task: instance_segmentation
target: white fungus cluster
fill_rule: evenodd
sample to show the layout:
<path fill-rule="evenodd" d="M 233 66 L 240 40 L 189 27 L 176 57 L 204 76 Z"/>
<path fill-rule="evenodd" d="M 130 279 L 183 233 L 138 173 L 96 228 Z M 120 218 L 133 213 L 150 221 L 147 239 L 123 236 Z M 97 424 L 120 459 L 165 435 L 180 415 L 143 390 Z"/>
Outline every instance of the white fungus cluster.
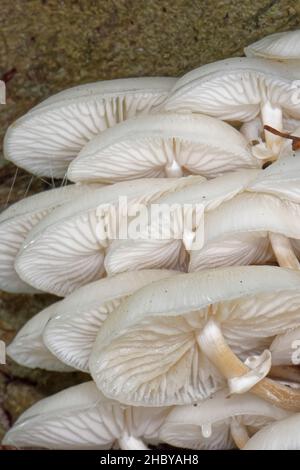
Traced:
<path fill-rule="evenodd" d="M 23 413 L 4 438 L 4 444 L 23 448 L 78 449 L 145 449 L 160 442 L 187 449 L 300 449 L 300 181 L 300 31 L 274 34 L 244 49 L 246 57 L 222 60 L 191 71 L 178 80 L 171 78 L 136 78 L 93 83 L 63 91 L 36 106 L 7 130 L 4 146 L 6 158 L 35 175 L 69 180 L 71 184 L 24 199 L 0 214 L 0 289 L 15 293 L 47 292 L 64 297 L 32 318 L 19 332 L 7 349 L 10 357 L 24 366 L 59 371 L 81 370 L 90 374 L 92 380 L 42 400 Z M 117 227 L 109 220 L 98 216 L 110 205 L 120 215 L 119 199 L 125 197 L 130 207 L 142 203 L 149 215 L 154 205 L 191 207 L 191 226 L 173 225 L 166 238 L 121 239 L 113 235 L 129 222 L 138 224 L 137 217 L 129 212 L 119 217 Z M 151 222 L 160 234 L 171 222 L 151 214 Z"/>

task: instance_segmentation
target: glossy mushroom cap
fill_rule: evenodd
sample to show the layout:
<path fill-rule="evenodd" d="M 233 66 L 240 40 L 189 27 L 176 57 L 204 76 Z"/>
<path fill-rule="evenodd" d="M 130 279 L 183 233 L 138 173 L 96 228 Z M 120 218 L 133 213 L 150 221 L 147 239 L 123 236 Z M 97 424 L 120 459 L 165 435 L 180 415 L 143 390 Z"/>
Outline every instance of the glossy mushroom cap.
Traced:
<path fill-rule="evenodd" d="M 56 305 L 52 313 L 50 321 L 46 324 L 43 333 L 42 341 L 53 354 L 65 364 L 89 373 L 88 363 L 92 348 L 98 334 L 108 316 L 127 298 L 139 289 L 155 281 L 176 275 L 176 271 L 158 270 L 144 270 L 144 271 L 125 273 L 103 279 L 82 287 Z M 32 352 L 33 356 L 37 356 L 37 352 L 34 348 Z"/>
<path fill-rule="evenodd" d="M 47 324 L 55 312 L 57 307 L 57 303 L 54 304 L 32 317 L 19 331 L 7 348 L 7 354 L 16 362 L 21 365 L 32 369 L 39 368 L 47 370 L 68 372 L 74 370 L 73 368 L 68 366 L 51 353 L 49 349 L 45 345 L 43 339 L 43 334 Z"/>
<path fill-rule="evenodd" d="M 285 32 L 272 34 L 250 45 L 244 49 L 246 56 L 251 57 L 262 57 L 267 59 L 278 60 L 300 60 L 300 30 L 299 30 Z"/>
<path fill-rule="evenodd" d="M 287 269 L 264 266 L 248 266 L 217 269 L 198 273 L 182 274 L 163 281 L 153 283 L 134 294 L 110 315 L 98 334 L 89 363 L 91 373 L 98 386 L 106 395 L 130 404 L 149 405 L 155 406 L 179 404 L 191 404 L 205 398 L 222 386 L 224 380 L 216 370 L 200 347 L 197 339 L 209 318 L 213 318 L 220 323 L 224 335 L 230 346 L 241 359 L 263 351 L 271 342 L 275 335 L 299 324 L 300 298 L 299 289 L 300 273 Z"/>
<path fill-rule="evenodd" d="M 44 218 L 51 213 L 54 209 L 63 205 L 71 201 L 76 197 L 88 193 L 95 187 L 101 187 L 101 185 L 72 185 L 49 190 L 24 199 L 14 204 L 0 214 L 0 262 L 1 266 L 0 275 L 0 289 L 14 293 L 32 293 L 37 291 L 35 288 L 22 281 L 16 272 L 14 266 L 15 260 L 22 245 L 29 232 Z"/>
<path fill-rule="evenodd" d="M 77 157 L 70 165 L 68 171 L 68 178 L 73 181 L 91 182 L 95 181 L 114 182 L 145 177 L 176 177 L 187 173 L 200 175 L 211 178 L 236 169 L 249 168 L 257 168 L 261 167 L 261 162 L 252 156 L 250 147 L 245 139 L 237 130 L 225 123 L 204 115 L 158 114 L 125 121 L 102 133 L 91 140 L 82 150 Z"/>
<path fill-rule="evenodd" d="M 78 86 L 59 93 L 41 103 L 11 125 L 6 134 L 4 144 L 4 150 L 5 158 L 36 175 L 63 178 L 66 173 L 69 164 L 77 155 L 85 144 L 97 134 L 123 120 L 142 114 L 147 114 L 154 107 L 158 106 L 165 98 L 175 79 L 159 77 L 144 77 L 107 81 Z"/>
<path fill-rule="evenodd" d="M 169 408 L 137 408 L 127 407 L 117 402 L 108 399 L 101 394 L 92 381 L 72 387 L 40 401 L 24 412 L 3 439 L 3 445 L 11 445 L 24 448 L 29 447 L 53 449 L 84 450 L 110 449 L 116 444 L 121 448 L 130 450 L 147 449 L 143 441 L 157 443 L 159 429 L 169 411 Z"/>
<path fill-rule="evenodd" d="M 110 237 L 116 236 L 115 231 L 121 224 L 124 218 L 127 222 L 126 204 L 135 203 L 147 204 L 163 195 L 190 184 L 194 181 L 193 177 L 178 179 L 144 179 L 131 182 L 125 182 L 88 192 L 53 212 L 32 230 L 23 244 L 15 264 L 16 269 L 21 278 L 36 288 L 61 296 L 66 296 L 79 287 L 101 278 L 105 275 L 103 262 Z M 124 197 L 126 200 L 125 209 L 125 217 L 122 216 Z M 102 217 L 103 213 L 108 217 Z"/>
<path fill-rule="evenodd" d="M 259 431 L 250 439 L 244 448 L 244 450 L 300 450 L 300 414 L 298 413 L 289 417 L 270 424 Z"/>
<path fill-rule="evenodd" d="M 160 437 L 162 441 L 174 446 L 193 449 L 212 450 L 230 449 L 237 448 L 234 439 L 237 435 L 242 438 L 244 433 L 248 434 L 250 431 L 249 427 L 256 430 L 267 424 L 271 421 L 285 418 L 291 414 L 268 403 L 264 400 L 248 393 L 241 395 L 229 395 L 228 390 L 222 390 L 206 399 L 192 405 L 178 406 L 173 408 L 166 419 L 160 431 Z"/>

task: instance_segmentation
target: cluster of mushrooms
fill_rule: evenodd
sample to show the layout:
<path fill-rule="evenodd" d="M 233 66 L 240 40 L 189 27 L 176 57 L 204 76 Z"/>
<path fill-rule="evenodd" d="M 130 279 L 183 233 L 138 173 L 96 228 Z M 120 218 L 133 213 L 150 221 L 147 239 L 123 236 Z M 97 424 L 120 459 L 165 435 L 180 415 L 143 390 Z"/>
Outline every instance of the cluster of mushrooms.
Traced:
<path fill-rule="evenodd" d="M 145 78 L 123 79 L 84 85 L 61 92 L 43 102 L 14 123 L 7 132 L 4 146 L 6 158 L 37 176 L 62 180 L 61 186 L 27 198 L 11 206 L 0 215 L 0 289 L 14 293 L 48 292 L 63 298 L 34 316 L 19 332 L 7 349 L 10 357 L 23 366 L 59 371 L 83 371 L 91 374 L 91 381 L 70 388 L 39 402 L 23 413 L 4 438 L 4 444 L 23 448 L 78 449 L 144 449 L 159 443 L 190 449 L 300 449 L 300 77 L 300 30 L 269 36 L 245 48 L 246 57 L 229 59 L 203 66 L 178 79 L 168 78 Z M 182 227 L 168 239 L 114 239 L 103 225 L 104 236 L 99 237 L 99 208 L 114 205 L 125 195 L 130 204 L 144 203 L 150 211 L 152 204 L 202 205 L 189 231 Z M 196 249 L 191 248 L 196 237 L 200 242 Z"/>

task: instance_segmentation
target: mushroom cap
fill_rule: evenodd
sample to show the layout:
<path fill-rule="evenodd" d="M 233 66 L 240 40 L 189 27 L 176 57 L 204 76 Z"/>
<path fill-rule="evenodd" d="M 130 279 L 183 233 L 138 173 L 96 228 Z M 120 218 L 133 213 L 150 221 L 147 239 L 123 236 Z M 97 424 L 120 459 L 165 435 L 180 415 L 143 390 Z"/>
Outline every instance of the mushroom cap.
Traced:
<path fill-rule="evenodd" d="M 300 60 L 300 30 L 276 33 L 263 38 L 245 48 L 244 50 L 246 57 L 262 57 L 268 59 L 286 60 L 293 59 Z"/>
<path fill-rule="evenodd" d="M 179 404 L 190 404 L 206 398 L 224 385 L 224 381 L 199 348 L 196 335 L 205 325 L 208 317 L 212 315 L 220 323 L 224 337 L 230 346 L 241 359 L 264 350 L 271 342 L 274 336 L 299 325 L 300 297 L 299 289 L 300 273 L 289 269 L 265 266 L 248 266 L 244 267 L 223 268 L 188 274 L 182 274 L 150 285 L 141 289 L 124 302 L 108 318 L 99 332 L 91 355 L 89 364 L 91 373 L 99 389 L 106 395 L 126 403 L 133 404 L 157 406 Z"/>
<path fill-rule="evenodd" d="M 15 268 L 22 279 L 38 289 L 62 296 L 66 296 L 80 286 L 101 278 L 105 274 L 103 264 L 105 253 L 106 243 L 101 240 L 99 235 L 102 222 L 99 213 L 101 207 L 117 205 L 120 197 L 127 197 L 128 202 L 132 201 L 146 204 L 167 193 L 202 179 L 200 176 L 180 179 L 145 179 L 122 183 L 90 191 L 76 198 L 71 202 L 55 210 L 30 232 L 21 249 L 15 263 Z"/>
<path fill-rule="evenodd" d="M 80 288 L 65 299 L 57 303 L 53 309 L 50 321 L 44 328 L 43 341 L 50 351 L 61 361 L 66 364 L 77 369 L 87 372 L 89 371 L 88 364 L 90 353 L 98 332 L 107 318 L 115 308 L 119 306 L 124 299 L 140 288 L 155 281 L 178 274 L 176 272 L 164 270 L 148 270 L 143 271 L 126 273 L 100 280 Z"/>
<path fill-rule="evenodd" d="M 88 141 L 97 134 L 121 121 L 136 115 L 147 113 L 162 102 L 175 81 L 173 78 L 153 77 L 121 79 L 82 85 L 66 90 L 51 97 L 35 107 L 11 125 L 6 134 L 4 144 L 4 150 L 5 158 L 12 161 L 17 165 L 39 176 L 48 176 L 58 178 L 64 177 L 70 161 L 74 158 Z"/>
<path fill-rule="evenodd" d="M 215 449 L 231 449 L 236 447 L 231 437 L 230 426 L 230 422 L 232 418 L 236 418 L 241 424 L 260 427 L 268 423 L 272 420 L 282 419 L 290 415 L 290 413 L 266 402 L 266 401 L 249 393 L 238 395 L 228 395 L 228 390 L 222 390 L 203 401 L 193 405 L 186 405 L 174 407 L 170 412 L 160 430 L 160 440 L 174 446 L 200 450 Z M 208 438 L 203 435 L 202 429 L 211 429 L 211 434 Z"/>
<path fill-rule="evenodd" d="M 281 420 L 272 423 L 257 432 L 247 443 L 243 450 L 300 450 L 300 414 L 296 412 L 296 414 Z"/>
<path fill-rule="evenodd" d="M 157 114 L 127 120 L 96 136 L 82 149 L 78 156 L 70 165 L 68 171 L 68 178 L 73 181 L 93 181 L 114 182 L 144 177 L 162 177 L 166 175 L 165 169 L 175 162 L 185 171 L 211 178 L 236 169 L 249 168 L 258 168 L 262 163 L 252 156 L 249 145 L 246 140 L 236 129 L 225 123 L 204 115 Z"/>
<path fill-rule="evenodd" d="M 259 192 L 277 196 L 284 199 L 297 203 L 300 203 L 300 159 L 296 158 L 294 154 L 277 161 L 262 171 L 257 173 L 256 178 L 248 185 L 247 190 L 253 192 Z"/>
<path fill-rule="evenodd" d="M 32 293 L 37 291 L 33 287 L 22 281 L 16 272 L 14 267 L 14 263 L 21 246 L 31 229 L 36 225 L 54 209 L 91 190 L 90 186 L 80 185 L 71 185 L 63 187 L 52 189 L 32 196 L 24 199 L 14 204 L 0 214 L 0 262 L 1 266 L 0 277 L 0 289 L 10 292 L 17 293 Z"/>
<path fill-rule="evenodd" d="M 224 266 L 239 264 L 264 264 L 276 261 L 268 236 L 269 231 L 282 234 L 295 239 L 291 242 L 298 255 L 300 247 L 297 241 L 300 237 L 298 218 L 300 197 L 299 184 L 300 160 L 291 156 L 278 161 L 256 175 L 255 180 L 250 181 L 243 194 L 239 194 L 230 200 L 226 201 L 214 210 L 207 212 L 205 216 L 204 243 L 202 249 L 191 251 L 189 271 L 195 271 L 209 267 Z"/>
<path fill-rule="evenodd" d="M 188 73 L 178 80 L 163 104 L 165 110 L 169 112 L 190 112 L 207 114 L 224 120 L 235 121 L 248 121 L 255 118 L 259 113 L 262 102 L 268 101 L 286 111 L 293 117 L 300 118 L 298 100 L 294 100 L 297 89 L 296 83 L 292 81 L 298 79 L 297 70 L 280 63 L 254 58 L 232 58 L 205 65 Z"/>
<path fill-rule="evenodd" d="M 295 364 L 295 358 L 297 362 L 297 366 L 300 362 L 300 325 L 299 327 L 289 330 L 285 332 L 281 335 L 276 336 L 270 347 L 270 350 L 272 354 L 272 365 L 290 365 Z"/>
<path fill-rule="evenodd" d="M 105 266 L 107 273 L 112 274 L 129 270 L 135 270 L 153 268 L 179 269 L 185 266 L 180 259 L 182 252 L 182 240 L 180 236 L 176 239 L 164 240 L 154 239 L 132 240 L 114 240 L 108 249 L 105 260 Z M 205 211 L 213 209 L 225 201 L 230 199 L 250 185 L 261 172 L 258 170 L 243 170 L 236 172 L 224 175 L 215 179 L 203 182 L 196 182 L 192 185 L 161 197 L 156 203 L 163 205 L 179 205 L 182 207 L 190 205 L 195 207 L 200 205 L 204 206 Z"/>
<path fill-rule="evenodd" d="M 53 355 L 45 345 L 43 339 L 43 333 L 46 326 L 52 316 L 56 311 L 57 303 L 55 303 L 30 319 L 21 329 L 7 348 L 7 353 L 14 361 L 23 366 L 28 367 L 33 369 L 38 367 L 43 369 L 64 372 L 72 371 L 73 369 L 61 361 L 54 355 Z"/>
<path fill-rule="evenodd" d="M 205 221 L 204 247 L 190 252 L 190 260 L 189 271 L 195 271 L 211 267 L 256 264 L 267 264 L 276 261 L 269 239 L 269 232 L 281 234 L 289 238 L 300 239 L 300 205 L 296 203 L 267 194 L 246 192 L 237 196 L 211 212 L 206 214 Z"/>
<path fill-rule="evenodd" d="M 93 382 L 87 382 L 70 388 L 38 402 L 22 414 L 15 424 L 4 437 L 3 444 L 19 447 L 39 447 L 51 449 L 95 450 L 104 449 L 110 449 L 116 441 L 126 433 L 131 436 L 143 437 L 148 441 L 156 440 L 161 425 L 169 411 L 168 408 L 155 409 L 151 408 L 134 408 L 128 407 L 104 397 Z"/>

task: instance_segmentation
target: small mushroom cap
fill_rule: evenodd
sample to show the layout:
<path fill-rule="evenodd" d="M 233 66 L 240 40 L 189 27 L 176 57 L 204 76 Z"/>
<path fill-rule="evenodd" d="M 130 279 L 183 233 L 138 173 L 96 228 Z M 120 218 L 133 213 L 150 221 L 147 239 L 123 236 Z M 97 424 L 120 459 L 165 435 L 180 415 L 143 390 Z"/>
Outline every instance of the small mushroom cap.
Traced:
<path fill-rule="evenodd" d="M 270 424 L 259 431 L 250 439 L 243 449 L 244 450 L 300 450 L 300 414 L 298 413 Z"/>
<path fill-rule="evenodd" d="M 270 347 L 270 350 L 272 354 L 272 365 L 289 365 L 296 364 L 297 366 L 300 362 L 300 326 L 296 328 L 287 331 L 281 335 L 276 336 Z"/>
<path fill-rule="evenodd" d="M 73 181 L 93 181 L 114 182 L 145 177 L 162 177 L 166 175 L 166 167 L 170 167 L 175 161 L 183 171 L 211 178 L 236 169 L 249 168 L 258 168 L 262 163 L 252 156 L 248 143 L 237 130 L 225 123 L 204 115 L 184 115 L 172 114 L 162 115 L 158 114 L 140 117 L 122 122 L 93 138 L 81 151 L 78 156 L 70 165 L 68 171 L 68 178 Z"/>
<path fill-rule="evenodd" d="M 59 178 L 64 177 L 70 162 L 90 139 L 107 128 L 112 126 L 121 121 L 136 115 L 147 113 L 162 102 L 176 79 L 171 78 L 155 77 L 144 77 L 98 82 L 69 89 L 51 97 L 30 111 L 11 125 L 6 134 L 4 144 L 4 150 L 5 158 L 12 161 L 17 165 L 37 175 Z"/>
<path fill-rule="evenodd" d="M 112 242 L 107 252 L 105 260 L 105 266 L 107 273 L 112 274 L 129 270 L 135 270 L 151 268 L 179 269 L 185 267 L 185 263 L 181 263 L 180 259 L 182 252 L 182 236 L 176 239 L 164 240 L 155 239 L 133 240 L 116 240 Z M 162 205 L 180 205 L 182 208 L 185 205 L 203 205 L 205 211 L 212 210 L 223 202 L 230 199 L 243 190 L 253 182 L 260 173 L 260 170 L 243 170 L 224 175 L 215 179 L 203 182 L 196 182 L 192 185 L 161 197 L 157 202 Z"/>
<path fill-rule="evenodd" d="M 211 267 L 254 264 L 265 264 L 276 261 L 269 239 L 269 232 L 281 234 L 289 238 L 300 239 L 300 208 L 299 204 L 271 196 L 266 194 L 246 192 L 237 196 L 206 215 L 205 220 L 205 236 L 203 248 L 191 252 L 190 259 L 189 271 L 195 271 Z"/>
<path fill-rule="evenodd" d="M 248 186 L 247 190 L 254 192 L 259 192 L 277 196 L 283 199 L 298 203 L 300 203 L 300 159 L 294 157 L 296 155 L 292 155 L 277 161 L 262 171 L 257 173 L 256 178 Z"/>
<path fill-rule="evenodd" d="M 105 274 L 103 264 L 106 246 L 99 236 L 101 221 L 99 214 L 99 209 L 108 205 L 117 204 L 120 197 L 127 197 L 128 203 L 133 201 L 146 204 L 167 193 L 190 184 L 202 177 L 191 177 L 178 179 L 145 179 L 122 183 L 90 191 L 62 207 L 57 209 L 47 217 L 30 232 L 21 249 L 15 264 L 15 268 L 22 279 L 38 289 L 62 296 L 66 296 L 79 287 L 101 278 Z"/>
<path fill-rule="evenodd" d="M 262 57 L 268 59 L 283 60 L 296 59 L 300 59 L 300 29 L 295 31 L 291 31 L 273 34 L 266 37 L 250 45 L 244 49 L 245 55 L 248 57 Z"/>
<path fill-rule="evenodd" d="M 268 403 L 264 400 L 251 394 L 247 393 L 240 395 L 228 395 L 228 390 L 222 390 L 203 401 L 193 405 L 178 406 L 173 408 L 166 419 L 160 431 L 160 440 L 174 446 L 195 449 L 230 449 L 235 448 L 230 431 L 230 423 L 232 418 L 237 418 L 242 425 L 260 426 L 274 420 L 283 419 L 291 414 Z M 211 430 L 211 435 L 207 437 L 202 434 L 204 429 Z"/>
<path fill-rule="evenodd" d="M 98 334 L 89 363 L 91 373 L 98 386 L 106 395 L 126 403 L 156 406 L 179 404 L 191 404 L 207 397 L 224 385 L 223 380 L 206 358 L 198 346 L 197 335 L 202 329 L 211 313 L 220 324 L 224 336 L 232 349 L 243 359 L 250 355 L 266 349 L 275 335 L 299 324 L 300 295 L 299 290 L 300 273 L 292 270 L 266 266 L 250 266 L 245 267 L 221 268 L 198 273 L 183 274 L 155 283 L 141 289 L 124 302 L 108 318 Z"/>
<path fill-rule="evenodd" d="M 38 447 L 52 449 L 94 450 L 105 449 L 110 449 L 116 441 L 126 433 L 130 436 L 143 437 L 148 441 L 157 440 L 159 429 L 169 411 L 168 408 L 155 409 L 151 408 L 129 408 L 119 403 L 106 398 L 99 391 L 93 382 L 89 382 L 72 387 L 40 401 L 24 412 L 3 439 L 3 445 L 12 445 L 18 447 Z"/>
<path fill-rule="evenodd" d="M 266 100 L 288 112 L 293 117 L 300 118 L 300 113 L 295 99 L 295 85 L 292 81 L 298 78 L 297 71 L 278 62 L 273 62 L 255 58 L 232 58 L 205 65 L 188 73 L 178 80 L 164 103 L 164 110 L 171 112 L 190 112 L 207 114 L 224 120 L 245 122 L 255 118 L 259 114 L 261 105 Z"/>
<path fill-rule="evenodd" d="M 43 339 L 43 332 L 52 315 L 56 312 L 57 304 L 55 303 L 33 317 L 24 325 L 10 344 L 7 349 L 7 353 L 14 361 L 23 366 L 31 368 L 40 368 L 48 370 L 68 372 L 74 370 L 65 364 L 49 351 L 49 350 L 45 345 Z"/>
<path fill-rule="evenodd" d="M 278 161 L 256 175 L 255 179 L 249 182 L 244 192 L 225 202 L 215 209 L 205 214 L 205 236 L 203 249 L 195 250 L 191 253 L 189 270 L 194 271 L 210 267 L 222 266 L 238 264 L 264 264 L 276 261 L 270 245 L 268 231 L 282 234 L 295 239 L 292 243 L 297 255 L 300 247 L 297 241 L 300 237 L 300 226 L 297 222 L 299 209 L 300 195 L 299 189 L 300 161 L 292 156 Z"/>
<path fill-rule="evenodd" d="M 53 189 L 35 195 L 22 200 L 11 206 L 0 214 L 0 262 L 1 266 L 0 277 L 0 289 L 10 292 L 17 293 L 32 293 L 37 291 L 33 287 L 22 281 L 16 272 L 14 267 L 14 263 L 21 246 L 31 229 L 36 225 L 54 209 L 70 201 L 75 197 L 90 191 L 90 187 L 83 185 L 72 185 Z"/>
<path fill-rule="evenodd" d="M 64 363 L 72 367 L 87 372 L 89 371 L 88 366 L 89 357 L 98 332 L 109 314 L 122 303 L 121 302 L 138 289 L 152 282 L 177 274 L 176 272 L 164 270 L 146 270 L 144 271 L 126 273 L 100 280 L 78 289 L 72 294 L 65 299 L 57 303 L 52 310 L 51 320 L 45 325 L 43 336 L 44 342 L 51 352 Z"/>

